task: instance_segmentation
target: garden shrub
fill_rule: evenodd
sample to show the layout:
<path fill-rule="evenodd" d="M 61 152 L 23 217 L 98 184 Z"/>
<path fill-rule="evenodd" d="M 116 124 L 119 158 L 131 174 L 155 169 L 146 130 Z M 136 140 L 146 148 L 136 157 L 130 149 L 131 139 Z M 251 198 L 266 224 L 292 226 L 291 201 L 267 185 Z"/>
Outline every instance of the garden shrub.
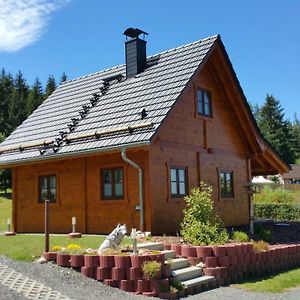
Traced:
<path fill-rule="evenodd" d="M 150 280 L 158 278 L 158 275 L 161 269 L 161 263 L 160 263 L 156 261 L 146 261 L 142 266 L 142 271 L 144 275 L 145 278 Z"/>
<path fill-rule="evenodd" d="M 213 202 L 211 198 L 212 191 L 212 187 L 209 186 L 202 182 L 200 184 L 200 188 L 195 188 L 191 190 L 191 194 L 185 197 L 186 207 L 184 211 L 184 216 L 181 225 L 181 233 L 185 241 L 196 245 L 221 244 L 226 242 L 228 239 L 228 235 L 222 224 L 220 220 L 213 210 Z"/>
<path fill-rule="evenodd" d="M 264 240 L 265 241 L 270 241 L 272 236 L 271 231 L 271 230 L 265 228 L 261 225 L 258 224 L 254 226 L 254 234 L 260 237 L 260 239 Z"/>
<path fill-rule="evenodd" d="M 249 241 L 249 237 L 245 232 L 239 231 L 235 231 L 233 234 L 232 238 L 234 241 L 241 242 L 247 242 Z"/>
<path fill-rule="evenodd" d="M 257 204 L 264 203 L 277 204 L 281 203 L 286 204 L 291 204 L 296 202 L 296 195 L 294 192 L 282 189 L 271 190 L 270 188 L 265 188 L 265 189 L 261 191 L 261 192 L 254 195 L 254 203 Z"/>
<path fill-rule="evenodd" d="M 268 243 L 264 241 L 260 240 L 261 241 L 253 241 L 253 247 L 255 252 L 260 252 L 265 251 L 269 249 L 269 243 Z"/>
<path fill-rule="evenodd" d="M 299 204 L 291 203 L 256 203 L 254 206 L 254 214 L 255 218 L 272 219 L 272 220 L 283 221 L 290 221 L 299 220 L 300 218 L 300 206 Z"/>

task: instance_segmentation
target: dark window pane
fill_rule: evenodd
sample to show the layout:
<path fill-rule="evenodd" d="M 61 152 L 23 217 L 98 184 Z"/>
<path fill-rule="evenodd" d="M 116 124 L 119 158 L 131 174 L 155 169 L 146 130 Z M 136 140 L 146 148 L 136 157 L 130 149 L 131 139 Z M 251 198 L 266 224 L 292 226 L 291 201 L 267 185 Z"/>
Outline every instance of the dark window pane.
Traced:
<path fill-rule="evenodd" d="M 56 200 L 56 176 L 42 176 L 40 177 L 39 178 L 39 202 L 43 202 L 47 199 L 48 200 L 50 200 L 50 202 L 55 202 Z"/>
<path fill-rule="evenodd" d="M 40 187 L 44 189 L 47 189 L 47 177 L 43 176 L 41 177 L 40 178 L 40 182 L 41 186 Z"/>
<path fill-rule="evenodd" d="M 206 116 L 210 116 L 212 115 L 211 104 L 210 93 L 203 90 L 199 89 L 197 91 L 197 107 L 198 113 L 202 114 Z"/>
<path fill-rule="evenodd" d="M 115 172 L 115 182 L 118 183 L 122 183 L 123 181 L 123 170 L 121 169 L 116 169 Z"/>
<path fill-rule="evenodd" d="M 49 179 L 49 184 L 50 188 L 56 188 L 56 177 L 54 176 L 50 176 Z"/>
<path fill-rule="evenodd" d="M 103 180 L 105 184 L 111 184 L 112 182 L 112 174 L 111 170 L 104 170 L 103 173 Z"/>
<path fill-rule="evenodd" d="M 204 114 L 208 116 L 210 116 L 211 112 L 210 114 L 210 108 L 209 104 L 206 104 L 205 102 L 204 109 Z"/>

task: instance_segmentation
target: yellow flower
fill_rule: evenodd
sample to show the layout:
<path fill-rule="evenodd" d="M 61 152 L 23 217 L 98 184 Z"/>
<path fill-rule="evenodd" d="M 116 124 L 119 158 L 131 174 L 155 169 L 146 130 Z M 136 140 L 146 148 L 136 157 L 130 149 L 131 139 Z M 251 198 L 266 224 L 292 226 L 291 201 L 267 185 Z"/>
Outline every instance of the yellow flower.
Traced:
<path fill-rule="evenodd" d="M 82 247 L 77 244 L 69 244 L 67 247 L 68 250 L 77 250 L 82 249 L 80 248 Z"/>
<path fill-rule="evenodd" d="M 52 247 L 52 251 L 57 252 L 63 249 L 61 248 L 63 247 L 56 245 Z"/>

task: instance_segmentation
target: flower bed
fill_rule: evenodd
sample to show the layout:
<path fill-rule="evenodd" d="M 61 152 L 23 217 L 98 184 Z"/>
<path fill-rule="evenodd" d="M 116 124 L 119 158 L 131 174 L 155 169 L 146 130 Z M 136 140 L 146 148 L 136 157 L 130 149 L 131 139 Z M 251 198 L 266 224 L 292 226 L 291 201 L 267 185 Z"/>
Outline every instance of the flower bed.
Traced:
<path fill-rule="evenodd" d="M 291 268 L 300 266 L 300 244 L 296 244 L 286 245 L 282 244 L 269 246 L 267 250 L 256 252 L 253 247 L 253 243 L 234 243 L 217 246 L 195 246 L 181 245 L 181 256 L 188 258 L 191 264 L 196 260 L 194 256 L 188 256 L 191 252 L 194 255 L 194 248 L 196 248 L 196 257 L 205 264 L 204 271 L 203 269 L 205 275 L 214 276 L 217 280 L 217 285 L 225 285 L 230 283 L 234 283 L 240 280 L 263 275 L 284 270 Z M 178 245 L 176 245 L 176 249 L 179 253 Z"/>

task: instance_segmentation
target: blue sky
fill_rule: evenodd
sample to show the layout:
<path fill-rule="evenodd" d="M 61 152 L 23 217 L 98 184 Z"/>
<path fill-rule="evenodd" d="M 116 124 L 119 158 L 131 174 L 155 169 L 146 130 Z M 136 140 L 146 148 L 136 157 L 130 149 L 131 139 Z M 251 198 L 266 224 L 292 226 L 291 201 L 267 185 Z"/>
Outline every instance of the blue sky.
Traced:
<path fill-rule="evenodd" d="M 128 27 L 137 27 L 149 32 L 147 53 L 150 55 L 219 33 L 224 43 L 248 101 L 253 104 L 262 104 L 268 92 L 280 100 L 288 118 L 292 118 L 295 112 L 300 118 L 300 1 L 258 0 L 247 1 L 239 0 L 215 1 L 161 0 L 145 1 L 129 0 L 125 1 L 75 0 L 33 0 L 29 1 L 9 0 L 0 0 L 0 66 L 14 74 L 20 69 L 31 85 L 37 75 L 44 84 L 50 73 L 58 79 L 64 70 L 70 79 L 124 63 L 124 37 L 121 33 Z"/>

